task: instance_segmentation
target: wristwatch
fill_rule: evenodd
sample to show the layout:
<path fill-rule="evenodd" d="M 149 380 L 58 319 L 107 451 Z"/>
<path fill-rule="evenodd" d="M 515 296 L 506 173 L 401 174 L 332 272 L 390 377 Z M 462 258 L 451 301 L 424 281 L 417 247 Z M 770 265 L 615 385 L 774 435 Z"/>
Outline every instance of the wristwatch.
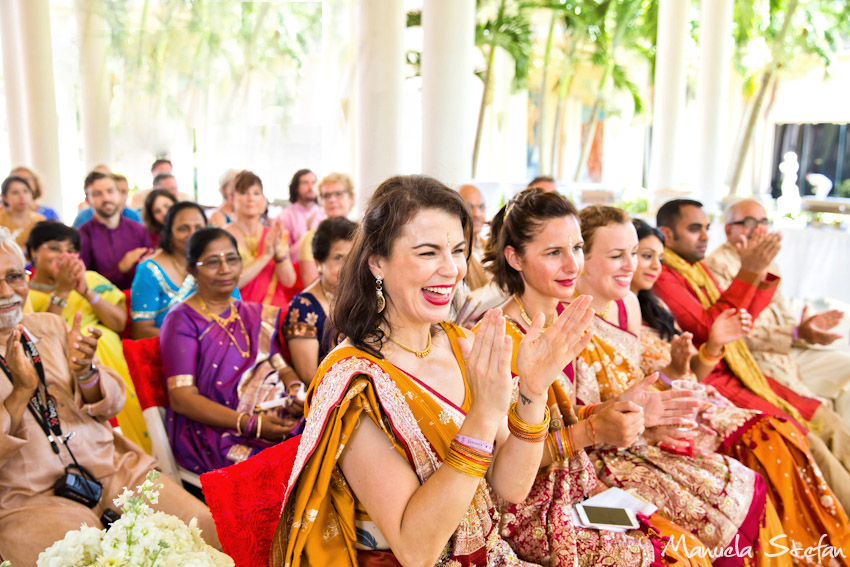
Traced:
<path fill-rule="evenodd" d="M 62 298 L 55 295 L 51 294 L 49 298 L 49 304 L 58 306 L 63 309 L 67 307 L 69 301 L 65 298 Z"/>

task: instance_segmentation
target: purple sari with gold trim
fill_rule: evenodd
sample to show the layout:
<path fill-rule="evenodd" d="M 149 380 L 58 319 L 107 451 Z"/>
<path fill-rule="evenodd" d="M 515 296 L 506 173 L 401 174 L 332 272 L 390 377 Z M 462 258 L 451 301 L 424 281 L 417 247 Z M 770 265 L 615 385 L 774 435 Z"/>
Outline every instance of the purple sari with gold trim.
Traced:
<path fill-rule="evenodd" d="M 284 396 L 284 390 L 270 361 L 280 353 L 277 332 L 281 311 L 275 306 L 236 301 L 232 305 L 238 312 L 250 340 L 247 358 L 243 357 L 231 338 L 235 338 L 243 352 L 248 347 L 238 318 L 225 325 L 231 337 L 216 322 L 208 320 L 184 302 L 170 309 L 163 323 L 160 338 L 160 346 L 168 389 L 191 385 L 196 386 L 200 394 L 219 404 L 239 412 L 251 413 L 259 400 Z M 168 408 L 166 426 L 175 456 L 180 465 L 198 474 L 239 462 L 271 445 L 270 441 L 240 437 L 235 430 L 210 426 L 196 422 Z M 227 317 L 229 310 L 220 316 Z"/>

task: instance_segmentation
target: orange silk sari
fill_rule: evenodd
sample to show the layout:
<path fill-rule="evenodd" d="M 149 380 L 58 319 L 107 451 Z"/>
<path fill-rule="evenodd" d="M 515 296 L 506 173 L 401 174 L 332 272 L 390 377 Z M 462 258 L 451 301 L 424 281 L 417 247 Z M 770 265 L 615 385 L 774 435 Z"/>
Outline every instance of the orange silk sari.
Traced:
<path fill-rule="evenodd" d="M 360 419 L 371 419 L 388 437 L 397 451 L 406 458 L 423 484 L 439 468 L 452 440 L 458 432 L 470 403 L 468 389 L 463 406 L 459 408 L 431 392 L 426 385 L 385 361 L 352 347 L 344 347 L 334 351 L 323 361 L 309 391 L 307 419 L 273 543 L 270 565 L 274 567 L 384 565 L 398 565 L 390 550 L 370 548 L 357 523 L 368 517 L 346 481 L 337 462 Z M 524 566 L 497 532 L 498 521 L 486 481 L 482 479 L 468 510 L 436 564 L 456 567 L 477 565 Z M 463 372 L 464 367 L 457 339 L 461 331 L 451 323 L 442 323 Z"/>

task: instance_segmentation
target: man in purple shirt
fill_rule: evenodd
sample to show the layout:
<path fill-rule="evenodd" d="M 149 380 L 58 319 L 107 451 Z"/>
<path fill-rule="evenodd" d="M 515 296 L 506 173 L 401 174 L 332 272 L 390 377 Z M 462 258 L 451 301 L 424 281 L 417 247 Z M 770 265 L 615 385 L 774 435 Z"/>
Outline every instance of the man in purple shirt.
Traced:
<path fill-rule="evenodd" d="M 99 273 L 108 279 L 121 290 L 130 289 L 137 264 L 153 251 L 149 234 L 143 225 L 122 216 L 119 201 L 120 197 L 117 185 L 112 176 L 98 171 L 93 171 L 86 177 L 84 186 L 87 202 L 94 212 L 94 216 L 80 227 L 81 243 L 80 256 L 88 269 Z"/>

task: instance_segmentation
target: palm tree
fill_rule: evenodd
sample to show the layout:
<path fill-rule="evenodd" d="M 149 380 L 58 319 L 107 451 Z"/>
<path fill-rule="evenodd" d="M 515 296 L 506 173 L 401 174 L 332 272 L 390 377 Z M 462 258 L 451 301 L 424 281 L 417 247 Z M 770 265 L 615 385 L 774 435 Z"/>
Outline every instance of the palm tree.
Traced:
<path fill-rule="evenodd" d="M 753 140 L 756 124 L 767 94 L 775 91 L 782 72 L 788 61 L 803 55 L 815 55 L 828 71 L 832 56 L 837 51 L 839 38 L 850 34 L 850 3 L 830 0 L 772 0 L 755 3 L 751 0 L 737 0 L 735 7 L 735 59 L 738 69 L 745 74 L 744 90 L 756 91 L 749 109 L 739 147 L 733 158 L 730 182 L 730 195 L 736 195 L 749 148 Z M 743 64 L 743 56 L 750 42 L 757 37 L 764 37 L 770 49 L 770 59 L 759 73 L 748 73 Z"/>
<path fill-rule="evenodd" d="M 600 15 L 605 14 L 599 20 L 600 28 L 592 61 L 603 68 L 603 72 L 598 84 L 587 130 L 573 179 L 579 182 L 595 135 L 599 114 L 604 108 L 604 100 L 610 79 L 615 88 L 628 91 L 632 96 L 636 114 L 643 111 L 643 103 L 637 85 L 629 79 L 624 67 L 617 63 L 618 49 L 627 48 L 643 55 L 648 55 L 654 52 L 646 48 L 646 42 L 654 42 L 654 37 L 646 32 L 654 29 L 657 11 L 656 0 L 604 0 L 598 4 Z"/>
<path fill-rule="evenodd" d="M 476 25 L 476 44 L 486 50 L 487 63 L 482 75 L 484 86 L 478 117 L 473 152 L 472 174 L 474 178 L 476 173 L 486 108 L 492 103 L 492 73 L 496 47 L 502 48 L 514 61 L 514 73 L 512 84 L 513 89 L 519 89 L 526 85 L 533 48 L 531 37 L 531 24 L 528 4 L 514 0 L 498 0 L 498 7 L 494 17 Z M 478 0 L 477 8 L 480 15 L 493 2 L 489 0 Z"/>

